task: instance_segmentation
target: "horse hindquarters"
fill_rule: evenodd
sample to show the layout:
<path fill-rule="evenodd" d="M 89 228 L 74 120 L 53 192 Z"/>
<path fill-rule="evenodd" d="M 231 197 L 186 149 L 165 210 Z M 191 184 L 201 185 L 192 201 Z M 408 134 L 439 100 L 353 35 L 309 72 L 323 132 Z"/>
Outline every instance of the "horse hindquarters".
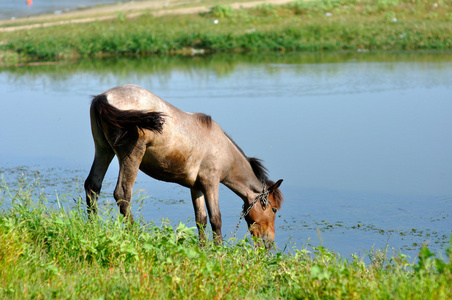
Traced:
<path fill-rule="evenodd" d="M 103 180 L 107 170 L 115 154 L 112 148 L 108 142 L 98 121 L 97 122 L 93 108 L 91 108 L 91 126 L 93 138 L 95 146 L 95 157 L 89 174 L 84 184 L 88 213 L 96 213 L 96 201 L 101 189 Z"/>
<path fill-rule="evenodd" d="M 146 145 L 138 141 L 130 152 L 126 155 L 118 155 L 119 165 L 119 171 L 118 180 L 115 189 L 114 193 L 114 197 L 120 210 L 121 214 L 125 216 L 131 224 L 133 221 L 133 217 L 130 211 L 130 207 L 133 190 L 133 186 L 136 180 L 138 174 L 139 168 L 146 150 Z"/>
<path fill-rule="evenodd" d="M 141 162 L 145 152 L 145 145 L 140 145 L 135 141 L 128 141 L 135 146 L 130 149 L 125 150 L 123 146 L 115 148 L 118 154 L 119 166 L 119 171 L 118 180 L 114 192 L 114 196 L 121 213 L 127 218 L 130 223 L 133 223 L 133 218 L 130 212 L 130 206 L 132 195 L 133 186 L 136 179 Z M 95 158 L 90 172 L 85 182 L 86 199 L 89 213 L 96 212 L 96 201 L 101 189 L 103 179 L 110 164 L 115 154 L 114 151 L 103 134 L 96 136 L 93 129 L 93 133 L 95 144 Z M 98 126 L 98 122 L 93 122 L 94 126 Z M 97 133 L 99 128 L 95 128 Z M 123 152 L 128 154 L 124 156 Z"/>
<path fill-rule="evenodd" d="M 132 222 L 134 221 L 130 213 L 130 205 L 132 194 L 133 185 L 136 179 L 140 165 L 146 150 L 146 143 L 143 139 L 143 135 L 147 129 L 152 132 L 161 133 L 163 129 L 164 119 L 164 115 L 159 112 L 148 112 L 136 110 L 121 110 L 109 104 L 106 93 L 94 97 L 91 106 L 91 123 L 96 152 L 95 157 L 91 171 L 85 183 L 87 197 L 88 211 L 96 211 L 93 207 L 95 201 L 100 191 L 102 181 L 109 165 L 115 154 L 117 155 L 120 166 L 118 181 L 114 192 L 114 196 L 120 209 L 120 212 Z"/>

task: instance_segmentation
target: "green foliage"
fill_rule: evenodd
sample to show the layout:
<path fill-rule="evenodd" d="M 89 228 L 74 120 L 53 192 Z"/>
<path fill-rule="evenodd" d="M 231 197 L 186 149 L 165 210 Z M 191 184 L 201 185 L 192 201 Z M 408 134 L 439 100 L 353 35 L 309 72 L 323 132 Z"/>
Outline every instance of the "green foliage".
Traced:
<path fill-rule="evenodd" d="M 195 229 L 181 224 L 174 228 L 164 221 L 161 226 L 141 222 L 131 227 L 124 225 L 122 218 L 114 213 L 118 210 L 105 209 L 99 217 L 88 218 L 80 204 L 59 195 L 52 200 L 36 191 L 40 186 L 21 178 L 16 188 L 10 188 L 3 182 L 0 188 L 0 241 L 0 299 L 52 298 L 79 299 L 132 299 L 167 298 L 190 299 L 225 298 L 229 299 L 296 298 L 332 299 L 339 298 L 355 299 L 372 298 L 448 299 L 452 294 L 452 257 L 449 249 L 447 259 L 437 258 L 427 247 L 423 247 L 416 263 L 410 263 L 405 255 L 386 258 L 386 251 L 372 250 L 368 253 L 372 263 L 367 265 L 355 255 L 347 260 L 323 247 L 292 249 L 289 254 L 278 251 L 269 252 L 262 248 L 255 248 L 248 238 L 228 241 L 219 246 L 209 243 L 200 247 Z"/>
<path fill-rule="evenodd" d="M 212 8 L 210 13 L 213 17 L 220 18 L 228 18 L 233 16 L 234 14 L 234 10 L 228 5 L 223 5 L 220 4 L 216 5 Z"/>

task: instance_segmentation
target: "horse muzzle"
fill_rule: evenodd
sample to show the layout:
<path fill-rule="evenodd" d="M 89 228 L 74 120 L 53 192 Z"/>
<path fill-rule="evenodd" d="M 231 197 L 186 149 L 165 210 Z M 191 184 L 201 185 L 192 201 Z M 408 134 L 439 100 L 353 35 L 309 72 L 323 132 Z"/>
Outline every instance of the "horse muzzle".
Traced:
<path fill-rule="evenodd" d="M 251 229 L 250 231 L 251 235 L 259 239 L 259 240 L 255 242 L 255 247 L 264 247 L 268 250 L 271 250 L 269 249 L 274 248 L 274 234 L 262 234 L 259 229 L 261 228 L 257 227 L 257 226 Z"/>

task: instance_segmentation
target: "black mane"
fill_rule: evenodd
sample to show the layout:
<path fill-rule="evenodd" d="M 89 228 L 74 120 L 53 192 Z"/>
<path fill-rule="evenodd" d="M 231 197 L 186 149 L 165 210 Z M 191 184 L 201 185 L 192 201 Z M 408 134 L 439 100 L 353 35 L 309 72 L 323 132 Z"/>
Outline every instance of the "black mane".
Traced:
<path fill-rule="evenodd" d="M 263 160 L 253 157 L 247 157 L 247 159 L 251 166 L 256 177 L 264 184 L 269 184 L 270 180 L 269 181 L 267 169 L 263 164 Z"/>
<path fill-rule="evenodd" d="M 269 179 L 267 169 L 263 164 L 262 160 L 254 157 L 250 157 L 246 156 L 242 149 L 240 148 L 230 136 L 225 133 L 229 140 L 233 143 L 243 156 L 247 159 L 250 164 L 255 175 L 267 188 L 271 187 L 276 183 Z M 284 200 L 282 192 L 278 188 L 274 189 L 272 194 L 275 201 L 275 204 L 278 209 L 280 209 Z"/>
<path fill-rule="evenodd" d="M 266 168 L 263 164 L 263 162 L 260 158 L 250 157 L 246 156 L 244 152 L 237 144 L 229 135 L 225 133 L 229 140 L 233 143 L 243 156 L 247 159 L 251 166 L 255 175 L 263 184 L 267 184 L 268 185 L 270 183 L 275 184 L 270 180 L 268 178 L 268 173 Z"/>
<path fill-rule="evenodd" d="M 212 119 L 210 115 L 207 115 L 203 113 L 194 113 L 194 116 L 203 124 L 208 128 L 211 128 L 212 124 Z"/>

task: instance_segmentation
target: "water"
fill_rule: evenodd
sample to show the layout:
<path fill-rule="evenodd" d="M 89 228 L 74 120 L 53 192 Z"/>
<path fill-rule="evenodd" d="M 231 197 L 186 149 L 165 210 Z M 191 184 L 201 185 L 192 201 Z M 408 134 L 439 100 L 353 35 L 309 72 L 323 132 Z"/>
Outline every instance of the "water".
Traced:
<path fill-rule="evenodd" d="M 443 253 L 451 233 L 452 183 L 452 55 L 377 55 L 312 56 L 294 55 L 267 57 L 239 56 L 232 58 L 218 56 L 203 58 L 156 58 L 109 61 L 87 61 L 75 64 L 11 68 L 0 71 L 0 98 L 2 110 L 0 138 L 0 171 L 8 182 L 13 183 L 22 173 L 30 179 L 40 177 L 48 195 L 54 195 L 56 190 L 79 197 L 83 194 L 82 186 L 92 161 L 93 148 L 88 115 L 90 97 L 116 85 L 128 83 L 140 84 L 185 111 L 200 111 L 211 115 L 248 155 L 263 158 L 273 180 L 284 178 L 282 188 L 286 201 L 277 218 L 277 243 L 280 248 L 303 247 L 307 241 L 314 246 L 322 245 L 346 256 L 355 253 L 363 256 L 373 247 L 400 250 L 414 259 L 422 243 L 428 242 L 433 251 Z M 174 184 L 162 183 L 140 174 L 135 187 L 135 200 L 146 196 L 143 207 L 134 206 L 146 219 L 157 222 L 167 217 L 173 224 L 182 221 L 194 226 L 193 211 L 188 190 Z M 223 232 L 228 239 L 234 230 L 240 215 L 242 201 L 223 186 L 220 191 L 220 203 L 223 219 Z M 111 201 L 118 168 L 114 162 L 107 174 L 103 201 Z M 243 237 L 247 231 L 243 223 L 237 236 Z"/>
<path fill-rule="evenodd" d="M 109 0 L 79 0 L 75 1 L 65 0 L 33 0 L 31 5 L 27 5 L 27 0 L 0 0 L 0 19 L 7 19 L 32 16 L 36 15 L 52 13 L 59 14 L 68 11 L 93 6 L 107 4 L 114 4 L 120 2 L 125 2 L 127 1 Z"/>

